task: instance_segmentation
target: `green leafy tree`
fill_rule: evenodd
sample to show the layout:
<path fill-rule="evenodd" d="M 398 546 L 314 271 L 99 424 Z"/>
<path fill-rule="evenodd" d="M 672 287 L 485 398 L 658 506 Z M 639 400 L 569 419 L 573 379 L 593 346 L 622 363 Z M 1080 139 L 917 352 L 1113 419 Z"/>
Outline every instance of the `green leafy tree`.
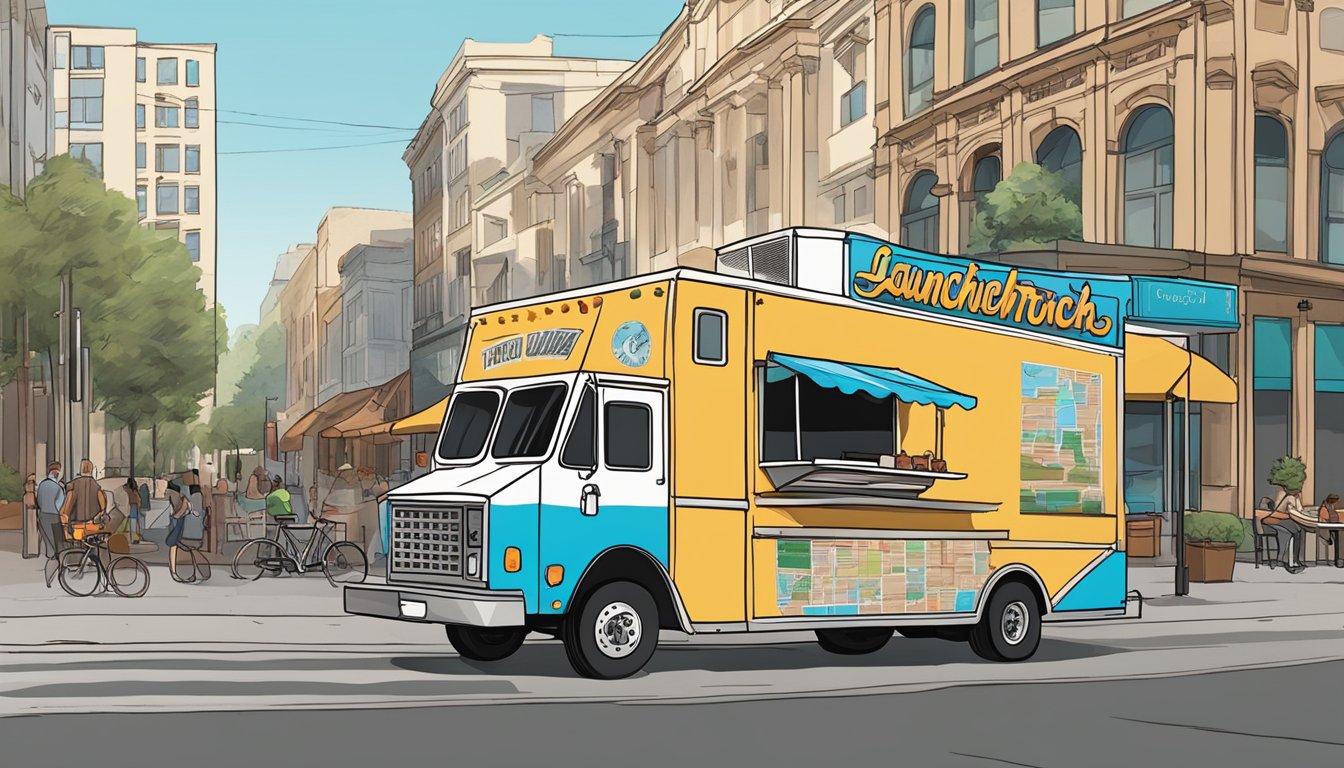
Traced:
<path fill-rule="evenodd" d="M 254 344 L 255 356 L 251 364 L 240 378 L 230 403 L 216 408 L 211 418 L 208 443 L 213 450 L 226 450 L 241 448 L 264 449 L 263 421 L 267 408 L 266 398 L 277 398 L 283 393 L 285 384 L 285 334 L 282 327 L 275 323 L 257 332 Z"/>
<path fill-rule="evenodd" d="M 980 203 L 970 229 L 969 249 L 974 253 L 997 252 L 1034 249 L 1054 240 L 1082 239 L 1082 217 L 1080 208 L 1068 193 L 1067 184 L 1062 176 L 1033 163 L 1018 164 Z"/>

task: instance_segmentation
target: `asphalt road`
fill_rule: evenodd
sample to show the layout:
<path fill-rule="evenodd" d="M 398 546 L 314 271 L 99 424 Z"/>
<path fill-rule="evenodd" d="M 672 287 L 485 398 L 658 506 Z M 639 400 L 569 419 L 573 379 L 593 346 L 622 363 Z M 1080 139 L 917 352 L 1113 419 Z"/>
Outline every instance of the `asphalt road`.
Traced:
<path fill-rule="evenodd" d="M 347 766 L 457 765 L 786 766 L 872 765 L 1093 767 L 1151 765 L 1282 766 L 1339 765 L 1344 751 L 1344 661 L 1281 668 L 1140 680 L 969 686 L 914 693 L 687 704 L 629 703 L 580 703 L 369 709 L 184 713 L 48 715 L 0 719 L 0 764 L 13 767 L 95 765 L 101 768 L 179 764 L 201 768 L 244 765 Z"/>

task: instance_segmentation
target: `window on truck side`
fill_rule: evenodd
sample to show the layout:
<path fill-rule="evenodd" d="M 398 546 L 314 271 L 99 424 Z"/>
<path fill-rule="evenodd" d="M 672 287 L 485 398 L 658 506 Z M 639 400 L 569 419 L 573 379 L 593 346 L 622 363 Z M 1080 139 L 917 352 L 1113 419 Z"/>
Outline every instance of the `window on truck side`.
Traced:
<path fill-rule="evenodd" d="M 596 466 L 596 391 L 591 387 L 585 387 L 572 425 L 561 454 L 560 465 L 574 469 L 589 469 Z"/>
<path fill-rule="evenodd" d="M 693 311 L 694 325 L 693 358 L 695 363 L 714 365 L 725 365 L 727 361 L 726 342 L 727 316 L 723 311 L 703 308 L 698 308 Z"/>
<path fill-rule="evenodd" d="M 652 410 L 644 403 L 622 402 L 612 402 L 605 405 L 604 424 L 604 457 L 606 466 L 610 469 L 644 471 L 652 468 Z"/>

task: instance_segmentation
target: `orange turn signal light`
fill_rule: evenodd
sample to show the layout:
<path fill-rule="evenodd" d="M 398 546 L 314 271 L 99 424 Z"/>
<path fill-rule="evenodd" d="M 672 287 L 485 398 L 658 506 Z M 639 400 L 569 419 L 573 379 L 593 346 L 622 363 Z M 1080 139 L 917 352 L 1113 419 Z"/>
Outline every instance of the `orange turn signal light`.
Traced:
<path fill-rule="evenodd" d="M 563 581 L 564 573 L 564 568 L 560 565 L 551 565 L 546 568 L 545 574 L 546 582 L 549 586 L 554 587 L 558 585 Z"/>
<path fill-rule="evenodd" d="M 521 552 L 519 548 L 515 547 L 507 547 L 504 554 L 504 571 L 511 573 L 516 573 L 521 570 L 522 564 Z"/>

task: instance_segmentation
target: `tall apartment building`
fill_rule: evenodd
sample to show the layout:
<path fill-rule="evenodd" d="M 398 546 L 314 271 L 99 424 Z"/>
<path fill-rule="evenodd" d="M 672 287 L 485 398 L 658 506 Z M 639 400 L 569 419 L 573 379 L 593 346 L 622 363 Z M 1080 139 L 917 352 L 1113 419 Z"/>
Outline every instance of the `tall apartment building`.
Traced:
<path fill-rule="evenodd" d="M 713 247 L 784 226 L 836 226 L 874 230 L 874 106 L 879 97 L 872 87 L 876 28 L 872 2 L 861 0 L 797 2 L 694 0 L 688 2 L 650 51 L 561 128 L 534 156 L 526 209 L 542 217 L 552 252 L 542 258 L 547 289 L 586 284 L 679 265 L 713 268 Z"/>
<path fill-rule="evenodd" d="M 91 163 L 109 188 L 137 200 L 141 220 L 148 226 L 172 232 L 184 245 L 201 272 L 199 285 L 211 307 L 216 296 L 217 210 L 215 44 L 158 44 L 138 42 L 135 29 L 62 26 L 49 29 L 50 88 L 54 104 L 54 154 L 68 153 Z"/>
<path fill-rule="evenodd" d="M 463 44 L 436 85 L 428 114 L 403 156 L 411 175 L 414 205 L 414 288 L 411 359 L 413 404 L 418 411 L 443 399 L 460 361 L 466 318 L 471 306 L 535 292 L 546 266 L 537 264 L 538 239 L 531 229 L 542 217 L 525 211 L 530 185 L 525 173 L 534 151 L 617 76 L 631 62 L 554 56 L 551 38 L 539 36 L 524 44 L 467 42 Z"/>
<path fill-rule="evenodd" d="M 47 16 L 44 0 L 19 0 L 0 4 L 0 142 L 0 183 L 19 196 L 23 195 L 28 181 L 40 172 L 48 154 L 50 143 L 51 111 L 47 79 Z"/>
<path fill-rule="evenodd" d="M 878 0 L 878 219 L 907 245 L 954 252 L 967 248 L 967 226 L 982 193 L 1024 160 L 1061 172 L 1082 212 L 1082 243 L 1061 242 L 1044 251 L 1004 255 L 1016 262 L 1084 271 L 1200 277 L 1235 284 L 1240 290 L 1241 333 L 1204 338 L 1200 351 L 1241 382 L 1240 403 L 1192 407 L 1194 493 L 1184 506 L 1246 513 L 1268 487 L 1268 466 L 1279 455 L 1301 456 L 1308 465 L 1306 500 L 1336 492 L 1330 470 L 1344 462 L 1344 105 L 1344 4 L 1338 0 L 1233 0 L 1213 4 L 1153 0 L 1066 0 L 1062 2 L 959 0 L 902 3 Z M 1126 500 L 1133 512 L 1178 509 L 1180 425 L 1157 403 L 1126 403 Z"/>

